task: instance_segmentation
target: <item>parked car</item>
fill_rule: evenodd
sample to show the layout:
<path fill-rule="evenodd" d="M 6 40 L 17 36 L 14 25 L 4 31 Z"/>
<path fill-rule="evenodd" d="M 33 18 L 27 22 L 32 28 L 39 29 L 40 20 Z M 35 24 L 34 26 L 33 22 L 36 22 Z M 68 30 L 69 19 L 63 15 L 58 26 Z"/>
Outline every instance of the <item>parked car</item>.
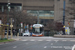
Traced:
<path fill-rule="evenodd" d="M 30 32 L 25 32 L 24 34 L 23 32 L 23 36 L 30 36 Z"/>

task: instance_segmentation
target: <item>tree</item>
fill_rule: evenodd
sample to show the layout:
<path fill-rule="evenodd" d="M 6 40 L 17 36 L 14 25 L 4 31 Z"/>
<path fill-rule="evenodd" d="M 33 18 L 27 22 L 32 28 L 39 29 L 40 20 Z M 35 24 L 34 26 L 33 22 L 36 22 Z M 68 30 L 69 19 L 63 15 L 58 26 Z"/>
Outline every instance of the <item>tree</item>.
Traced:
<path fill-rule="evenodd" d="M 47 24 L 47 28 L 49 28 L 50 32 L 52 30 L 59 31 L 63 31 L 63 24 L 60 22 L 56 22 L 52 21 L 48 23 Z"/>
<path fill-rule="evenodd" d="M 56 25 L 55 28 L 56 26 L 55 30 L 58 31 L 63 31 L 64 30 L 63 25 L 61 22 L 56 22 L 55 25 Z"/>
<path fill-rule="evenodd" d="M 27 15 L 29 14 L 22 12 L 24 11 L 19 11 L 11 10 L 10 13 L 10 18 L 11 16 L 14 20 L 14 23 L 15 27 L 19 26 L 22 21 L 24 24 L 34 24 L 35 23 L 37 18 L 35 16 Z M 15 13 L 14 14 L 14 12 L 15 12 Z"/>

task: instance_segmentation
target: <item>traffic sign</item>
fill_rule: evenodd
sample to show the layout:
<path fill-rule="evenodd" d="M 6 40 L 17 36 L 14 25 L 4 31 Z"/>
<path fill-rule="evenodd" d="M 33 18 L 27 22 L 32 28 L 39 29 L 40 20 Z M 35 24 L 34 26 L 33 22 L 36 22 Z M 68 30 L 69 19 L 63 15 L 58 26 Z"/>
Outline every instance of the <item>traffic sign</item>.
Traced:
<path fill-rule="evenodd" d="M 10 27 L 13 27 L 13 25 L 10 25 Z"/>
<path fill-rule="evenodd" d="M 21 21 L 21 27 L 23 27 L 23 23 Z"/>

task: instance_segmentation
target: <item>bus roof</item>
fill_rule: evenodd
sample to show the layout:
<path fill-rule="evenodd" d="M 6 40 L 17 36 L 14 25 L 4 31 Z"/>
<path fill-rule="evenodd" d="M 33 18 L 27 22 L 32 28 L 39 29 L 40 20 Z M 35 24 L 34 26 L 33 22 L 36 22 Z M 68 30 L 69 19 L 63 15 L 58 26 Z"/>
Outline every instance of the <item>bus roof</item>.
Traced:
<path fill-rule="evenodd" d="M 33 27 L 45 27 L 41 24 L 34 24 Z"/>

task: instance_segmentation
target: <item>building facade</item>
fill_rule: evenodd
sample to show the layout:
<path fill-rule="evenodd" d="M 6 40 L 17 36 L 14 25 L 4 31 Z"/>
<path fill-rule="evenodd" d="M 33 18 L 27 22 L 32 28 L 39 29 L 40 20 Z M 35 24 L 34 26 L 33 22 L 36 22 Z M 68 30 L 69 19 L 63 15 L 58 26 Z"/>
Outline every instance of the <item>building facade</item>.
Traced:
<path fill-rule="evenodd" d="M 22 10 L 30 14 L 30 15 L 37 16 L 37 10 L 39 12 L 39 18 L 43 20 L 43 19 L 54 19 L 54 0 L 2 0 L 0 1 L 1 4 L 0 4 L 1 6 L 0 6 L 1 8 L 0 9 L 3 12 L 5 9 L 9 9 L 7 8 L 8 3 L 10 3 L 10 6 L 12 10 L 12 8 L 15 8 L 16 9 L 17 7 L 19 7 L 19 11 L 22 8 Z M 2 5 L 5 5 L 5 6 L 2 6 Z M 4 3 L 2 4 L 2 3 Z M 22 6 L 22 7 L 21 7 Z M 39 11 L 38 10 L 39 10 Z"/>
<path fill-rule="evenodd" d="M 61 22 L 63 25 L 63 21 L 64 11 L 64 5 L 65 7 L 65 22 L 64 20 L 65 24 L 64 22 L 65 26 L 65 27 L 69 27 L 70 29 L 70 34 L 75 34 L 74 27 L 74 19 L 70 19 L 70 18 L 75 16 L 71 15 L 70 16 L 70 12 L 72 12 L 72 10 L 68 8 L 73 7 L 70 3 L 72 0 L 55 0 L 54 3 L 55 7 L 54 5 L 54 21 Z M 65 1 L 65 2 L 64 3 L 64 1 Z"/>
<path fill-rule="evenodd" d="M 71 11 L 67 8 L 71 6 L 70 2 L 72 1 L 70 0 L 4 0 L 0 0 L 0 9 L 2 13 L 7 7 L 8 2 L 9 4 L 10 2 L 10 6 L 13 10 L 13 7 L 15 10 L 18 6 L 19 10 L 23 9 L 21 10 L 24 11 L 29 14 L 33 16 L 35 16 L 39 15 L 40 22 L 44 23 L 45 22 L 46 23 L 47 22 L 50 20 L 63 23 L 63 16 L 64 12 L 63 14 L 64 10 L 63 12 L 64 8 L 64 1 L 65 1 L 65 26 L 70 28 L 71 35 L 72 34 L 74 34 L 74 22 L 71 22 L 71 20 L 67 18 L 72 17 L 74 16 L 72 15 L 70 15 L 66 10 Z M 5 6 L 1 4 L 5 4 L 6 6 Z M 39 14 L 36 13 L 40 12 L 39 13 Z M 68 24 L 69 22 L 70 24 L 71 25 Z M 74 21 L 73 19 L 72 21 Z M 47 20 L 48 20 L 48 21 L 47 21 Z"/>

